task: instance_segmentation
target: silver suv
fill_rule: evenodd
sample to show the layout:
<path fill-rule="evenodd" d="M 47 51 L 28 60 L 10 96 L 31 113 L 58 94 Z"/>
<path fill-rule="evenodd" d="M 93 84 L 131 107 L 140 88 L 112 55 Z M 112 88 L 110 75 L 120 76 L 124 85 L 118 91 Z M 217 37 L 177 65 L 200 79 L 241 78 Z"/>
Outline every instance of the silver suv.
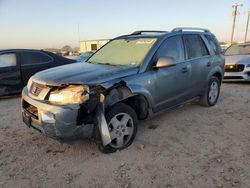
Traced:
<path fill-rule="evenodd" d="M 209 30 L 193 28 L 176 28 L 170 32 L 156 31 L 137 31 L 132 34 L 118 37 L 112 40 L 90 57 L 85 63 L 78 63 L 50 69 L 38 73 L 31 78 L 22 93 L 22 114 L 25 124 L 42 132 L 54 138 L 87 138 L 94 137 L 103 152 L 112 152 L 126 148 L 133 142 L 137 131 L 138 120 L 143 120 L 165 110 L 172 109 L 188 101 L 198 99 L 203 106 L 214 106 L 217 102 L 220 91 L 220 87 L 224 74 L 224 57 L 215 37 Z"/>

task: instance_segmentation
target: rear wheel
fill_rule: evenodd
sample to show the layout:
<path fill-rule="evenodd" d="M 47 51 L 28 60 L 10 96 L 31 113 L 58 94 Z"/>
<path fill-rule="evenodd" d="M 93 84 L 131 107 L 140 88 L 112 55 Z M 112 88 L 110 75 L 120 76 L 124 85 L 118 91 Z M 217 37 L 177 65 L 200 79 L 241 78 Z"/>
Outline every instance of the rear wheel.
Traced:
<path fill-rule="evenodd" d="M 105 153 L 110 153 L 114 152 L 118 150 L 122 150 L 131 145 L 135 137 L 137 130 L 137 123 L 138 121 L 137 116 L 135 112 L 131 107 L 127 105 L 122 103 L 118 103 L 113 106 L 108 110 L 107 109 L 106 118 L 111 137 L 111 142 L 109 145 L 105 146 L 100 145 L 100 150 Z"/>
<path fill-rule="evenodd" d="M 210 107 L 216 105 L 220 94 L 220 88 L 221 84 L 218 78 L 213 76 L 209 81 L 208 85 L 205 92 L 203 96 L 201 96 L 200 102 L 203 106 L 207 106 Z"/>

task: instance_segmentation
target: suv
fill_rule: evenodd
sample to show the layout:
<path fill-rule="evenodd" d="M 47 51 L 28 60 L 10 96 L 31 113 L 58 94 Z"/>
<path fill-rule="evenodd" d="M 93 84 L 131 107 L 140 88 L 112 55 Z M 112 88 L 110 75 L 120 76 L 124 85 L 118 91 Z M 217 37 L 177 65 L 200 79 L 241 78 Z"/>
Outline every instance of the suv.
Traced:
<path fill-rule="evenodd" d="M 165 110 L 173 109 L 190 100 L 200 99 L 201 104 L 207 106 L 214 106 L 217 102 L 219 95 L 221 82 L 223 78 L 225 61 L 215 36 L 209 30 L 193 28 L 176 28 L 170 32 L 158 31 L 137 31 L 132 34 L 118 37 L 112 40 L 99 50 L 84 63 L 78 63 L 45 70 L 34 75 L 23 90 L 22 95 L 22 112 L 23 120 L 28 126 L 36 129 L 54 138 L 87 138 L 94 137 L 103 152 L 112 152 L 126 148 L 133 142 L 137 131 L 138 120 L 143 120 Z"/>

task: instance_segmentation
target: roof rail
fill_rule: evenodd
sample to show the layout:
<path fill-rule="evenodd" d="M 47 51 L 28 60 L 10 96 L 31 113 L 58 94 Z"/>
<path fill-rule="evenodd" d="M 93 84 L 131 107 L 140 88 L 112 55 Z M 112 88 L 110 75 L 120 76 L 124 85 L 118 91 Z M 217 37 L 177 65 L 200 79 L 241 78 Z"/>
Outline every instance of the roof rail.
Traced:
<path fill-rule="evenodd" d="M 136 31 L 131 34 L 134 35 L 140 35 L 144 33 L 166 33 L 169 31 L 163 31 L 149 30 L 143 30 L 139 31 Z"/>
<path fill-rule="evenodd" d="M 185 27 L 176 27 L 178 28 L 175 28 L 171 31 L 173 32 L 177 32 L 190 31 L 194 31 L 209 32 L 210 34 L 210 30 L 209 29 L 199 28 Z"/>

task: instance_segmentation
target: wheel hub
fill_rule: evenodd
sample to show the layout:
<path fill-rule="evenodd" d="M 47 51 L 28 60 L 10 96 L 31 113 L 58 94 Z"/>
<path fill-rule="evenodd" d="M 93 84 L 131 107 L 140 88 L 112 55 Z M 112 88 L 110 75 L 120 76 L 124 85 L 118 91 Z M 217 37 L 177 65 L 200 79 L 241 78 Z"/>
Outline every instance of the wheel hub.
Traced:
<path fill-rule="evenodd" d="M 214 82 L 211 83 L 209 93 L 209 100 L 212 104 L 213 103 L 217 100 L 219 92 L 219 88 L 218 83 L 214 81 Z"/>
<path fill-rule="evenodd" d="M 127 144 L 132 136 L 133 134 L 134 127 L 132 118 L 127 114 L 125 113 L 120 113 L 113 117 L 108 124 L 112 142 L 111 143 L 110 145 L 115 148 L 120 148 Z"/>

